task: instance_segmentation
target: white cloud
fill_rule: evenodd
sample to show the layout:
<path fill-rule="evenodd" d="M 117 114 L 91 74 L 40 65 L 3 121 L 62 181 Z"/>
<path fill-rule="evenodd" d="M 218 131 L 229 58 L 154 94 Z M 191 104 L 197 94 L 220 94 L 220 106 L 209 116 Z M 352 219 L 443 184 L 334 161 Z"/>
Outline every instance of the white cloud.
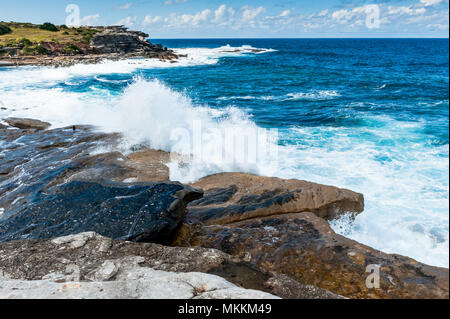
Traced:
<path fill-rule="evenodd" d="M 447 24 L 429 24 L 425 27 L 428 29 L 433 30 L 447 30 L 449 29 L 449 25 Z"/>
<path fill-rule="evenodd" d="M 442 2 L 442 0 L 420 0 L 420 4 L 421 3 L 425 6 L 433 6 L 438 4 Z"/>
<path fill-rule="evenodd" d="M 135 16 L 133 17 L 129 16 L 127 17 L 122 19 L 117 22 L 116 25 L 123 25 L 129 28 L 133 27 L 135 24 L 137 20 L 137 17 Z"/>
<path fill-rule="evenodd" d="M 286 17 L 290 15 L 291 14 L 291 10 L 285 10 L 278 16 L 282 17 Z"/>
<path fill-rule="evenodd" d="M 154 24 L 158 24 L 162 22 L 163 22 L 163 18 L 160 16 L 156 16 L 152 17 L 151 15 L 146 15 L 144 19 L 142 23 L 142 24 L 144 27 L 147 26 Z"/>
<path fill-rule="evenodd" d="M 80 19 L 80 25 L 89 26 L 91 26 L 97 24 L 99 19 L 100 19 L 100 14 L 95 14 L 93 15 L 89 15 L 84 17 Z"/>
<path fill-rule="evenodd" d="M 220 25 L 224 25 L 228 24 L 232 22 L 235 11 L 234 9 L 223 4 L 218 9 L 214 11 L 214 19 L 211 21 Z"/>
<path fill-rule="evenodd" d="M 331 16 L 333 20 L 340 24 L 348 26 L 353 29 L 364 26 L 365 25 L 369 29 L 377 29 L 381 26 L 379 25 L 386 22 L 389 20 L 380 18 L 380 6 L 378 5 L 369 4 L 350 9 L 343 9 L 333 12 Z"/>
<path fill-rule="evenodd" d="M 193 15 L 187 14 L 183 14 L 179 15 L 174 13 L 170 14 L 169 17 L 165 18 L 164 20 L 169 28 L 177 28 L 185 26 L 190 26 L 195 27 L 203 23 L 208 21 L 208 19 L 212 16 L 212 12 L 209 8 L 199 12 Z"/>
<path fill-rule="evenodd" d="M 244 23 L 254 23 L 254 21 L 258 16 L 266 11 L 266 9 L 265 8 L 261 6 L 256 8 L 252 8 L 248 6 L 244 6 L 243 8 L 242 6 L 242 16 L 241 21 Z"/>
<path fill-rule="evenodd" d="M 351 19 L 352 15 L 351 11 L 344 9 L 343 9 L 333 12 L 332 17 L 335 20 L 341 23 L 345 23 L 349 20 Z"/>
<path fill-rule="evenodd" d="M 143 27 L 159 26 L 153 30 L 175 30 L 190 33 L 190 30 L 204 30 L 205 34 L 214 34 L 216 30 L 221 34 L 241 30 L 250 34 L 254 29 L 259 35 L 280 34 L 285 30 L 290 30 L 291 34 L 299 34 L 303 32 L 332 32 L 336 34 L 351 32 L 367 32 L 371 29 L 378 29 L 383 32 L 390 31 L 401 32 L 422 32 L 427 30 L 432 31 L 448 28 L 448 10 L 445 12 L 436 8 L 427 7 L 419 2 L 419 0 L 415 0 L 416 4 L 405 6 L 391 6 L 386 3 L 377 5 L 362 5 L 334 11 L 329 8 L 315 13 L 304 14 L 298 13 L 292 9 L 287 9 L 277 14 L 266 14 L 266 9 L 262 6 L 256 7 L 244 6 L 237 9 L 225 4 L 213 8 L 209 8 L 193 13 L 174 12 L 166 16 L 159 16 L 147 15 L 142 22 Z M 123 24 L 131 24 L 136 20 L 124 19 Z M 435 0 L 423 0 L 427 1 L 437 1 Z"/>
<path fill-rule="evenodd" d="M 167 0 L 163 3 L 166 5 L 178 4 L 187 2 L 189 0 Z"/>
<path fill-rule="evenodd" d="M 320 12 L 319 12 L 318 16 L 321 17 L 327 15 L 329 11 L 330 10 L 326 9 L 322 11 Z"/>
<path fill-rule="evenodd" d="M 121 5 L 120 4 L 119 9 L 125 10 L 128 9 L 132 6 L 132 3 L 125 3 Z"/>
<path fill-rule="evenodd" d="M 388 8 L 388 12 L 386 12 L 390 15 L 409 15 L 424 14 L 426 11 L 426 9 L 422 7 L 423 8 L 418 8 L 416 9 L 411 6 L 405 6 L 395 7 L 389 6 Z"/>

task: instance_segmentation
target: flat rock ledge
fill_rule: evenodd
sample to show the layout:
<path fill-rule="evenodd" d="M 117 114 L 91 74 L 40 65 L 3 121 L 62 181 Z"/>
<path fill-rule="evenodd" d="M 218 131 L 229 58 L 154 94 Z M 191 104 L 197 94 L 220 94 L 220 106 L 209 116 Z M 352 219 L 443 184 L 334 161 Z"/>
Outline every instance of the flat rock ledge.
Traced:
<path fill-rule="evenodd" d="M 197 246 L 214 248 L 257 266 L 266 271 L 273 271 L 287 275 L 303 284 L 315 286 L 349 298 L 449 298 L 449 276 L 448 269 L 426 265 L 404 256 L 384 253 L 335 233 L 326 221 L 344 213 L 357 214 L 363 210 L 363 195 L 348 190 L 297 180 L 285 180 L 239 173 L 223 173 L 206 177 L 191 185 L 205 190 L 204 197 L 188 204 L 188 212 L 184 223 L 172 244 L 178 246 Z M 374 266 L 379 268 L 379 288 L 374 288 L 367 284 L 367 280 Z"/>
<path fill-rule="evenodd" d="M 141 256 L 146 260 L 138 266 L 169 272 L 198 272 L 216 275 L 241 288 L 258 290 L 284 298 L 397 298 L 449 298 L 449 269 L 429 266 L 403 256 L 384 253 L 337 234 L 330 227 L 327 221 L 345 214 L 357 215 L 365 208 L 363 195 L 349 190 L 298 180 L 289 180 L 238 173 L 225 173 L 208 176 L 190 185 L 168 182 L 170 153 L 145 149 L 126 155 L 116 152 L 91 155 L 89 150 L 102 146 L 114 145 L 120 137 L 116 134 L 95 134 L 90 127 L 82 126 L 45 130 L 4 127 L 0 126 L 0 138 L 10 145 L 0 160 L 0 241 L 11 241 L 0 244 L 0 268 L 10 280 L 42 280 L 47 275 L 58 276 L 72 273 L 67 267 L 72 264 L 79 266 L 81 282 L 99 282 L 88 274 L 105 262 Z M 380 288 L 367 287 L 368 269 L 379 266 Z M 93 230 L 104 236 L 129 241 L 118 241 L 94 235 L 58 238 L 55 243 L 49 239 Z M 170 247 L 140 242 L 150 242 L 174 246 Z M 214 264 L 205 252 L 214 256 Z"/>
<path fill-rule="evenodd" d="M 0 244 L 0 298 L 10 299 L 19 298 L 37 298 L 60 299 L 74 298 L 111 299 L 143 298 L 180 299 L 241 299 L 306 298 L 343 298 L 332 293 L 315 287 L 302 285 L 284 275 L 266 273 L 253 266 L 245 264 L 222 252 L 213 249 L 168 247 L 155 244 L 118 241 L 103 237 L 93 232 L 79 234 L 44 240 L 28 240 L 14 241 Z"/>
<path fill-rule="evenodd" d="M 9 125 L 20 129 L 29 129 L 44 130 L 50 127 L 52 125 L 49 123 L 34 119 L 22 118 L 10 117 L 3 120 Z"/>

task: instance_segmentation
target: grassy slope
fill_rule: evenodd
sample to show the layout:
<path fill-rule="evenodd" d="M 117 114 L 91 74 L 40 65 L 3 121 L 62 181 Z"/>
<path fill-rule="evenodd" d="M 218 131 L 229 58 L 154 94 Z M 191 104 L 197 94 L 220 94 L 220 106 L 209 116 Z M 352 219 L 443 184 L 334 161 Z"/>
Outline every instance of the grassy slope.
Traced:
<path fill-rule="evenodd" d="M 59 31 L 54 32 L 40 29 L 39 25 L 35 25 L 27 23 L 9 23 L 1 22 L 1 23 L 9 26 L 12 31 L 11 33 L 0 35 L 0 46 L 15 46 L 24 38 L 29 40 L 32 42 L 32 46 L 36 46 L 43 42 L 52 42 L 66 45 L 83 42 L 84 43 L 89 43 L 90 38 L 96 31 L 95 29 L 86 27 L 76 28 L 68 28 L 58 27 Z"/>
<path fill-rule="evenodd" d="M 7 43 L 11 43 L 16 42 L 22 38 L 26 38 L 33 42 L 40 42 L 45 41 L 47 42 L 55 40 L 58 42 L 64 43 L 71 42 L 77 39 L 77 41 L 82 41 L 81 37 L 79 37 L 77 32 L 73 30 L 67 30 L 71 34 L 67 35 L 63 34 L 63 30 L 57 32 L 53 32 L 39 29 L 40 28 L 24 28 L 21 27 L 17 28 L 12 28 L 12 33 L 0 35 L 0 44 L 6 45 Z"/>

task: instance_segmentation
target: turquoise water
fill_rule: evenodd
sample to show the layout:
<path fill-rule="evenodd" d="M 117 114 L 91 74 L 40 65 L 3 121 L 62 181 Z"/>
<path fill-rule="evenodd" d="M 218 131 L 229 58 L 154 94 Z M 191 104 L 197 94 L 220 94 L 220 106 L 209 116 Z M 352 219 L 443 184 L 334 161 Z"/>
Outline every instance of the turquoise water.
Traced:
<path fill-rule="evenodd" d="M 219 171 L 246 171 L 265 175 L 301 179 L 348 188 L 365 195 L 365 211 L 353 220 L 347 216 L 330 223 L 336 231 L 356 240 L 387 252 L 403 254 L 426 263 L 448 267 L 449 219 L 449 129 L 449 45 L 447 39 L 238 39 L 215 40 L 153 40 L 188 56 L 173 64 L 147 60 L 105 62 L 99 65 L 81 65 L 57 69 L 38 67 L 8 68 L 0 69 L 0 116 L 28 116 L 50 121 L 55 126 L 86 123 L 96 125 L 102 130 L 123 132 L 126 137 L 122 150 L 141 144 L 170 151 L 175 146 L 171 136 L 174 128 L 182 128 L 192 132 L 192 121 L 200 120 L 204 128 L 222 130 L 226 127 L 245 128 L 278 129 L 278 136 L 270 141 L 276 146 L 276 157 L 266 158 L 251 165 L 223 163 L 213 159 L 181 168 L 175 164 L 171 165 L 171 178 L 187 182 Z"/>

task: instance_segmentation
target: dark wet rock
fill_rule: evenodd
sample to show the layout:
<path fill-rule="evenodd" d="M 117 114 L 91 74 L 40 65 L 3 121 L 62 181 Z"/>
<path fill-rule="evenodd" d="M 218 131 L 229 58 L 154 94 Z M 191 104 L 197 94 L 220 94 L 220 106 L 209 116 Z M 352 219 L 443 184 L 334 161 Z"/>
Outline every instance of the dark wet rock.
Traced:
<path fill-rule="evenodd" d="M 49 123 L 34 119 L 22 118 L 11 117 L 9 118 L 4 119 L 5 122 L 11 126 L 14 127 L 22 129 L 31 129 L 44 130 L 50 127 L 52 125 Z"/>
<path fill-rule="evenodd" d="M 120 184 L 119 182 L 144 182 L 168 179 L 168 169 L 163 163 L 169 157 L 157 151 L 145 150 L 125 156 L 117 152 L 91 155 L 97 148 L 113 147 L 119 143 L 120 135 L 97 133 L 88 126 L 77 125 L 75 131 L 72 126 L 50 130 L 36 130 L 10 129 L 0 130 L 0 137 L 4 147 L 0 156 L 0 240 L 9 240 L 23 237 L 38 238 L 56 236 L 89 230 L 95 230 L 105 235 L 128 238 L 135 240 L 164 240 L 155 234 L 167 231 L 168 237 L 184 217 L 183 205 L 197 197 L 190 198 L 190 191 L 186 194 L 177 193 L 180 189 L 188 190 L 192 189 L 178 184 L 142 185 Z M 116 194 L 120 196 L 136 196 L 138 202 L 126 198 L 115 199 Z M 166 222 L 156 222 L 156 212 L 161 220 L 168 216 Z M 148 225 L 148 231 L 153 231 L 156 237 L 150 234 L 143 234 Z"/>
<path fill-rule="evenodd" d="M 136 31 L 132 31 L 122 26 L 116 26 L 112 27 L 106 27 L 100 32 L 94 35 L 91 40 L 90 45 L 96 52 L 103 54 L 109 54 L 114 53 L 123 55 L 126 54 L 138 54 L 147 57 L 156 57 L 162 59 L 173 59 L 178 57 L 170 50 L 164 49 L 161 44 L 153 44 L 146 39 L 150 36 L 144 32 Z"/>
<path fill-rule="evenodd" d="M 0 241 L 5 241 L 24 238 L 49 238 L 73 234 L 88 231 L 94 231 L 104 236 L 125 240 L 153 242 L 169 242 L 174 232 L 185 217 L 185 206 L 191 201 L 202 197 L 202 192 L 191 187 L 177 183 L 129 184 L 113 182 L 94 182 L 74 181 L 69 183 L 51 188 L 46 192 L 37 193 L 29 203 L 24 203 L 19 210 L 12 207 L 5 209 L 0 225 Z"/>
<path fill-rule="evenodd" d="M 56 288 L 48 284 L 48 282 L 60 283 L 75 282 L 80 285 L 73 288 L 91 292 L 90 297 L 98 298 L 102 297 L 111 298 L 110 294 L 105 296 L 99 290 L 91 291 L 87 283 L 96 282 L 100 288 L 108 290 L 108 286 L 100 283 L 118 283 L 126 279 L 129 287 L 135 287 L 138 281 L 164 276 L 166 287 L 155 286 L 146 288 L 154 292 L 146 297 L 155 297 L 159 292 L 159 297 L 164 298 L 179 296 L 182 292 L 187 294 L 184 298 L 220 297 L 211 294 L 214 289 L 207 289 L 213 283 L 217 283 L 218 276 L 238 286 L 234 287 L 226 284 L 218 289 L 227 289 L 221 297 L 234 298 L 245 295 L 249 298 L 259 298 L 267 295 L 262 292 L 271 293 L 283 298 L 341 298 L 319 288 L 301 285 L 287 276 L 267 273 L 256 267 L 242 262 L 218 250 L 198 247 L 194 248 L 168 247 L 150 243 L 137 243 L 113 240 L 91 232 L 52 239 L 38 240 L 22 240 L 0 243 L 0 277 L 6 278 L 19 289 L 15 290 L 4 288 L 5 292 L 0 289 L 0 294 L 33 296 L 32 291 L 24 289 L 33 285 L 39 286 L 42 292 L 48 294 Z M 167 289 L 180 280 L 191 283 L 191 288 L 184 292 L 185 288 L 179 286 L 168 295 Z M 173 272 L 170 277 L 156 271 Z M 258 290 L 261 292 L 246 291 L 239 287 Z M 4 280 L 2 286 L 11 286 Z M 192 272 L 197 272 L 194 281 Z M 11 280 L 21 280 L 21 282 L 11 282 Z M 136 294 L 134 298 L 139 298 L 140 294 Z M 129 295 L 123 293 L 122 298 Z M 119 287 L 113 286 L 120 291 Z"/>
<path fill-rule="evenodd" d="M 98 147 L 104 147 L 117 144 L 118 135 L 112 134 L 95 133 L 89 126 L 78 126 L 75 132 L 72 127 L 49 130 L 33 130 L 11 129 L 0 130 L 0 138 L 3 142 L 0 157 L 0 208 L 20 210 L 21 206 L 26 202 L 30 202 L 37 193 L 44 192 L 50 187 L 63 182 L 73 174 L 84 167 L 82 163 L 87 161 L 93 156 L 89 154 Z"/>
<path fill-rule="evenodd" d="M 0 155 L 0 208 L 19 211 L 26 202 L 31 202 L 36 193 L 48 191 L 50 187 L 77 180 L 90 181 L 108 180 L 120 182 L 146 182 L 165 181 L 169 179 L 169 170 L 165 164 L 169 159 L 168 153 L 146 149 L 126 155 L 117 152 L 95 154 L 98 148 L 115 148 L 120 141 L 120 135 L 97 133 L 88 126 L 77 125 L 74 131 L 73 126 L 49 130 L 32 130 L 10 129 L 0 130 L 0 139 L 4 142 L 2 151 Z"/>
<path fill-rule="evenodd" d="M 225 224 L 251 218 L 306 211 L 314 212 L 317 216 L 327 219 L 332 219 L 343 213 L 351 213 L 356 214 L 362 212 L 364 205 L 363 195 L 349 190 L 298 180 L 287 180 L 240 173 L 222 173 L 205 177 L 191 185 L 205 190 L 204 197 L 190 204 L 187 221 L 191 223 L 201 223 L 206 225 Z"/>
<path fill-rule="evenodd" d="M 326 220 L 309 211 L 289 214 L 280 214 L 272 216 L 263 216 L 219 225 L 184 224 L 174 245 L 183 246 L 197 246 L 215 248 L 269 272 L 277 272 L 287 275 L 302 284 L 318 287 L 346 297 L 355 298 L 449 298 L 449 278 L 448 269 L 429 266 L 403 256 L 384 253 L 337 234 L 331 229 Z M 367 288 L 366 280 L 370 273 L 366 271 L 368 265 L 380 265 L 380 288 Z"/>

